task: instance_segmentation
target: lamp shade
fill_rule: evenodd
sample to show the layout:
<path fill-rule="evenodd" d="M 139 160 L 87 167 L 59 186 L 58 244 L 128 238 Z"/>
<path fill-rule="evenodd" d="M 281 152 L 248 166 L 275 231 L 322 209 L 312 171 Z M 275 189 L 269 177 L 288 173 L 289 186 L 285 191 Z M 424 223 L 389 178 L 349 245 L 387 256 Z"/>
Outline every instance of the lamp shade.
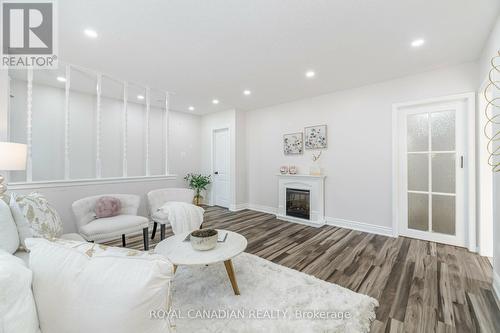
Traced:
<path fill-rule="evenodd" d="M 26 168 L 27 145 L 23 144 L 8 142 L 0 142 L 0 170 L 6 171 L 17 170 L 25 170 Z"/>

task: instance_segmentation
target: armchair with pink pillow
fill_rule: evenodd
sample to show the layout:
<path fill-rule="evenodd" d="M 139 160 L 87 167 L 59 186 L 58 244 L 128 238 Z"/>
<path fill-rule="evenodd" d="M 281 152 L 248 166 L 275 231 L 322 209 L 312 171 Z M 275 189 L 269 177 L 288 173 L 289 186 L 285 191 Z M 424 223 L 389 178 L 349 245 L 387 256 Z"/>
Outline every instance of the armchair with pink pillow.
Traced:
<path fill-rule="evenodd" d="M 80 235 L 88 241 L 95 242 L 99 242 L 111 240 L 121 236 L 123 246 L 126 246 L 125 236 L 128 234 L 134 234 L 142 231 L 144 240 L 144 249 L 148 251 L 149 247 L 148 228 L 149 222 L 147 218 L 142 216 L 137 215 L 140 202 L 140 197 L 136 195 L 122 194 L 105 194 L 85 198 L 75 201 L 72 205 L 73 212 L 76 218 L 77 227 Z"/>

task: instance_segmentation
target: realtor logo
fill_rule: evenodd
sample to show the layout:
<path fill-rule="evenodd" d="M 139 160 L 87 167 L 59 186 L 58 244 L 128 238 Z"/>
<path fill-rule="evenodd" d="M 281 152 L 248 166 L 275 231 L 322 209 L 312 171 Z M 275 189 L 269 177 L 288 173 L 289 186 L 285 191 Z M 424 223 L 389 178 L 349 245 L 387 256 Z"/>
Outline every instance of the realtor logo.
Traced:
<path fill-rule="evenodd" d="M 2 32 L 1 31 L 2 44 L 2 51 L 1 68 L 24 68 L 28 67 L 39 68 L 56 68 L 57 64 L 56 45 L 57 47 L 56 30 L 56 19 L 55 4 L 53 0 L 24 2 L 12 0 L 5 0 L 1 2 Z"/>

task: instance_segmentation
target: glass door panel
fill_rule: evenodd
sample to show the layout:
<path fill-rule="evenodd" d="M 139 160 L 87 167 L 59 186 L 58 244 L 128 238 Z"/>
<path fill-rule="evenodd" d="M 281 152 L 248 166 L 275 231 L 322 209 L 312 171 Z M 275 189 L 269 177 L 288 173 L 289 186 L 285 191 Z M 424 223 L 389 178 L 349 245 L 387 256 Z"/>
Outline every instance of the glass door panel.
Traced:
<path fill-rule="evenodd" d="M 451 235 L 455 235 L 455 196 L 441 195 L 433 194 L 432 197 L 432 231 L 435 232 Z"/>
<path fill-rule="evenodd" d="M 413 191 L 428 191 L 429 181 L 428 154 L 426 153 L 424 154 L 408 154 L 408 190 Z"/>
<path fill-rule="evenodd" d="M 432 139 L 431 143 L 431 147 L 433 151 L 455 151 L 455 111 L 442 111 L 440 112 L 435 112 L 431 113 L 431 135 Z"/>
<path fill-rule="evenodd" d="M 408 115 L 407 120 L 407 146 L 408 152 L 424 151 L 428 151 L 429 141 L 429 125 L 428 114 L 424 113 L 422 114 L 414 114 Z"/>
<path fill-rule="evenodd" d="M 412 229 L 425 231 L 429 230 L 429 194 L 413 193 L 408 193 L 408 227 Z"/>
<path fill-rule="evenodd" d="M 432 190 L 433 192 L 454 194 L 456 185 L 455 169 L 455 165 L 456 153 L 432 153 Z"/>

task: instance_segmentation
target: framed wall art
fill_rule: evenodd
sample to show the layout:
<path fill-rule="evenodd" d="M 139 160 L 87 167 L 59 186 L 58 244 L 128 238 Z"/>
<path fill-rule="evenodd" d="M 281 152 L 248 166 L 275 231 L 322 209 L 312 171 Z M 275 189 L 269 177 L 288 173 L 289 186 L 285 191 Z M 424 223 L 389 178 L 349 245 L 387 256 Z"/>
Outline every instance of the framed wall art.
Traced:
<path fill-rule="evenodd" d="M 327 148 L 327 125 L 320 125 L 316 126 L 304 127 L 305 141 L 305 149 L 323 149 Z"/>
<path fill-rule="evenodd" d="M 289 134 L 285 134 L 283 137 L 283 142 L 284 154 L 287 155 L 293 155 L 302 154 L 303 152 L 303 133 L 293 133 Z"/>

